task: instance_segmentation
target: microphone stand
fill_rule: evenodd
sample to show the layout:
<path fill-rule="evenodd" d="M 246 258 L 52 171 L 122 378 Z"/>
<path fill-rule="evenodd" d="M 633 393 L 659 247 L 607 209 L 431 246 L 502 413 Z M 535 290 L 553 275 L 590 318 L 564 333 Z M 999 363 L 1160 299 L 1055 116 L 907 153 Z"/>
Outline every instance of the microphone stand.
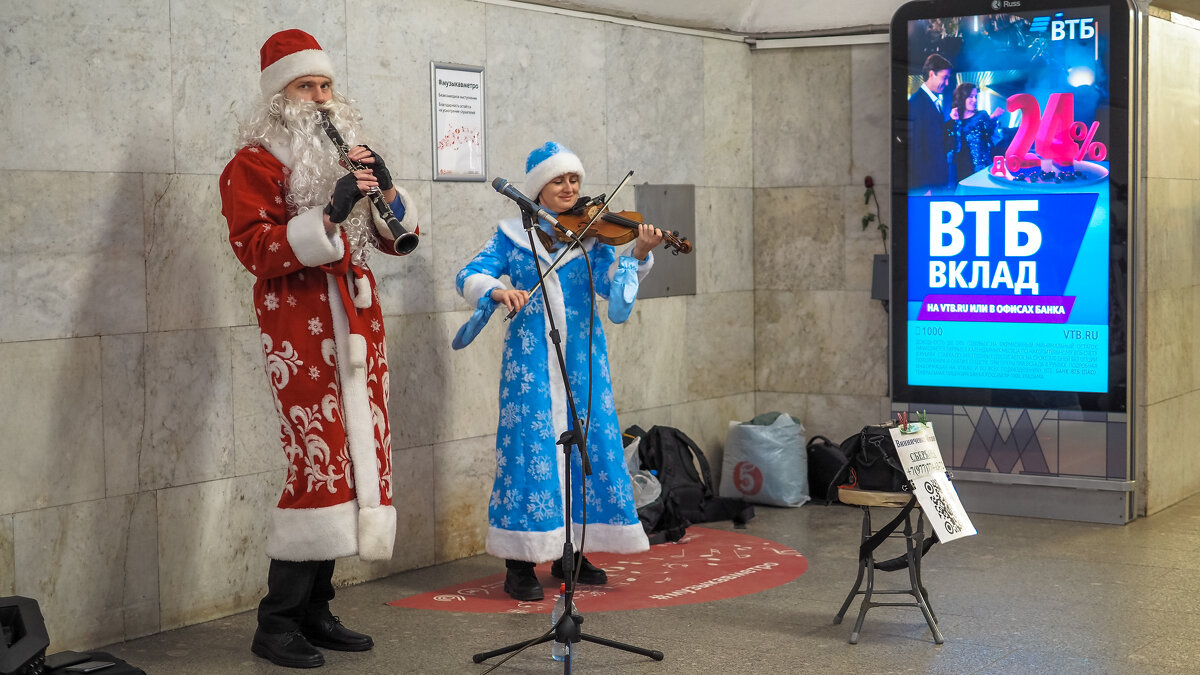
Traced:
<path fill-rule="evenodd" d="M 559 333 L 549 303 L 544 302 L 545 314 L 550 327 L 549 335 L 555 351 L 567 399 L 571 427 L 561 434 L 556 444 L 562 446 L 565 457 L 564 470 L 564 542 L 561 562 L 565 581 L 565 610 L 555 626 L 537 638 L 473 655 L 473 662 L 478 663 L 502 654 L 513 653 L 484 672 L 490 672 L 524 649 L 553 640 L 567 645 L 568 652 L 563 661 L 565 675 L 570 675 L 575 645 L 582 640 L 646 656 L 660 662 L 665 657 L 661 651 L 647 649 L 584 633 L 579 628 L 584 618 L 574 610 L 575 576 L 575 564 L 572 538 L 572 474 L 571 457 L 572 447 L 577 447 L 580 453 L 583 476 L 591 476 L 591 467 L 586 447 L 586 432 L 577 413 Z M 550 270 L 542 272 L 533 230 L 536 222 L 536 213 L 521 205 L 523 226 L 528 237 L 536 269 L 541 280 Z M 577 238 L 571 244 L 582 245 Z"/>

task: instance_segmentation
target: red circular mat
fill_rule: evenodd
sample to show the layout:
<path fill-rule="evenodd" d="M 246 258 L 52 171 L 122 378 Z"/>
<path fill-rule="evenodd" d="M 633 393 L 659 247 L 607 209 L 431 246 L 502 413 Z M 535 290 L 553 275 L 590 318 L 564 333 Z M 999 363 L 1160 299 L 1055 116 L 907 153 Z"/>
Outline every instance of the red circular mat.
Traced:
<path fill-rule="evenodd" d="M 609 582 L 603 586 L 579 585 L 575 597 L 576 607 L 585 612 L 625 610 L 698 603 L 746 595 L 785 584 L 807 571 L 807 559 L 789 547 L 739 532 L 691 527 L 682 541 L 653 546 L 648 552 L 631 555 L 600 553 L 588 554 L 588 559 L 608 572 Z M 550 613 L 561 582 L 550 575 L 550 562 L 537 567 L 536 572 L 545 590 L 545 599 L 537 602 L 521 602 L 511 599 L 503 590 L 504 572 L 391 602 L 390 606 L 449 611 L 488 613 Z"/>

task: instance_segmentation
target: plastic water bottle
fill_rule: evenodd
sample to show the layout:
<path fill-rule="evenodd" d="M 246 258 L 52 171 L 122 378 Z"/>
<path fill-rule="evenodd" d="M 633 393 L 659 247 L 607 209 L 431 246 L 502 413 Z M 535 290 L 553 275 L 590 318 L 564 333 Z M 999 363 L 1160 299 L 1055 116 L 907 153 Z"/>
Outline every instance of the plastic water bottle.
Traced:
<path fill-rule="evenodd" d="M 568 644 L 553 640 L 551 641 L 552 649 L 551 656 L 556 661 L 562 661 L 566 659 L 569 653 L 572 663 L 577 660 L 577 651 L 580 643 Z M 566 607 L 565 583 L 560 585 L 560 593 L 551 614 L 551 627 L 556 626 L 560 617 L 564 614 Z M 577 610 L 572 601 L 571 608 L 571 614 L 577 614 Z"/>

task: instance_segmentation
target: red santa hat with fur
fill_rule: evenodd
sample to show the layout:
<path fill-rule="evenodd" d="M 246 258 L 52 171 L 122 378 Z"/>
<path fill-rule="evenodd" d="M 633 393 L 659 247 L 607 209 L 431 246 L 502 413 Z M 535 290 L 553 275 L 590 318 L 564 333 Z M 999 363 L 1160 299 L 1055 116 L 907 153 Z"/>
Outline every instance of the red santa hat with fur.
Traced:
<path fill-rule="evenodd" d="M 260 49 L 261 68 L 260 87 L 263 96 L 269 98 L 282 90 L 294 79 L 307 75 L 325 76 L 332 80 L 334 76 L 332 62 L 314 37 L 300 29 L 289 29 L 276 33 L 267 39 Z"/>

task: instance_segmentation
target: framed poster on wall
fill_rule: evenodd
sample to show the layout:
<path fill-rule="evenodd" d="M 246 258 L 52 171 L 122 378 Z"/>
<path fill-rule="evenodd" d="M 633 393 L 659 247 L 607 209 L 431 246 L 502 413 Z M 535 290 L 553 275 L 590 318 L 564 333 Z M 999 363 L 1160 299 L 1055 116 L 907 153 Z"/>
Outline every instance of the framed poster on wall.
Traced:
<path fill-rule="evenodd" d="M 447 181 L 486 181 L 485 124 L 484 110 L 485 106 L 483 67 L 431 62 L 432 136 L 433 179 Z"/>
<path fill-rule="evenodd" d="M 1127 318 L 1129 141 L 1128 116 L 1129 6 L 1122 0 L 937 0 L 905 4 L 892 23 L 893 188 L 895 253 L 892 268 L 892 376 L 895 400 L 986 406 L 1057 408 L 1113 412 L 1126 412 L 1128 335 Z"/>

